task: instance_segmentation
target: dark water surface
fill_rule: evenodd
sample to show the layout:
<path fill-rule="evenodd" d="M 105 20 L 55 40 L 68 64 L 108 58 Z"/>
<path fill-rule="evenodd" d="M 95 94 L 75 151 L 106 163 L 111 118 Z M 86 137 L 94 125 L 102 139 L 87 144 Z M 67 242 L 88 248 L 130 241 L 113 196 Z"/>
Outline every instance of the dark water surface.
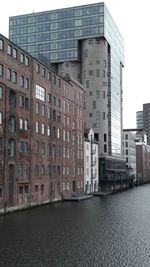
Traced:
<path fill-rule="evenodd" d="M 107 267 L 111 266 L 116 267 L 130 266 L 137 267 L 150 267 L 150 185 L 145 185 L 132 190 L 105 197 L 94 197 L 91 199 L 78 202 L 67 202 L 51 204 L 43 207 L 33 209 L 26 211 L 14 213 L 6 216 L 6 218 L 0 217 L 0 267 L 28 267 L 26 266 L 37 267 L 92 267 L 96 266 L 101 267 Z"/>

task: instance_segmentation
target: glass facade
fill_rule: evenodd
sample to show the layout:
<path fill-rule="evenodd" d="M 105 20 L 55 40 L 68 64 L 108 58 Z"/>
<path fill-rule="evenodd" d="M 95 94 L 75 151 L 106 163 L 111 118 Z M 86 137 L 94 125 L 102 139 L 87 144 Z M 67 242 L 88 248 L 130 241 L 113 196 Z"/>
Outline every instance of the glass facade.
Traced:
<path fill-rule="evenodd" d="M 143 111 L 140 111 L 136 112 L 136 127 L 139 129 L 143 129 Z"/>
<path fill-rule="evenodd" d="M 124 46 L 123 39 L 107 8 L 104 3 L 96 3 L 98 4 L 93 4 L 68 8 L 63 9 L 30 14 L 18 16 L 10 17 L 9 22 L 9 34 L 10 40 L 16 43 L 29 53 L 36 57 L 41 55 L 51 63 L 57 63 L 67 61 L 76 61 L 80 62 L 80 41 L 90 38 L 103 37 L 107 40 L 109 45 L 108 56 L 108 116 L 108 155 L 121 156 L 122 144 L 122 68 L 124 64 Z"/>
<path fill-rule="evenodd" d="M 106 39 L 110 45 L 110 49 L 108 57 L 109 57 L 110 65 L 111 66 L 109 76 L 109 86 L 108 84 L 109 97 L 108 101 L 110 102 L 108 109 L 109 109 L 108 114 L 109 139 L 111 150 L 111 154 L 114 155 L 119 155 L 121 154 L 122 130 L 121 124 L 122 120 L 122 67 L 124 64 L 124 46 L 123 39 L 114 22 L 106 6 L 104 6 L 105 22 L 104 35 Z"/>
<path fill-rule="evenodd" d="M 61 62 L 71 60 L 78 60 L 79 56 L 78 49 L 79 43 L 78 41 L 84 38 L 99 36 L 103 36 L 104 32 L 104 7 L 103 3 L 91 5 L 51 11 L 37 13 L 12 17 L 10 17 L 9 22 L 9 37 L 12 41 L 20 46 L 25 50 L 37 58 L 39 53 L 41 54 L 52 63 Z"/>

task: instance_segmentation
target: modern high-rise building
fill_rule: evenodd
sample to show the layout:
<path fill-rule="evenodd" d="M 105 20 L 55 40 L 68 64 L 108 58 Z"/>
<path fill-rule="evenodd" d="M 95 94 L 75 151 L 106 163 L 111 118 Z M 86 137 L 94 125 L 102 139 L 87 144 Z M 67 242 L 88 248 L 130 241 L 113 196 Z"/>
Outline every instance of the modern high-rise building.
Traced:
<path fill-rule="evenodd" d="M 95 137 L 99 143 L 99 156 L 112 156 L 120 158 L 122 154 L 122 70 L 124 63 L 124 43 L 121 35 L 104 2 L 49 11 L 28 14 L 10 17 L 9 22 L 9 36 L 10 40 L 22 47 L 27 52 L 49 64 L 54 68 L 57 74 L 64 76 L 68 73 L 83 85 L 85 89 L 85 114 L 86 128 L 93 128 Z"/>
<path fill-rule="evenodd" d="M 137 111 L 136 114 L 136 128 L 141 129 L 143 129 L 143 111 Z"/>
<path fill-rule="evenodd" d="M 136 112 L 136 120 L 137 128 L 140 128 L 138 129 L 142 128 L 145 132 L 147 136 L 147 144 L 150 145 L 150 103 L 146 103 L 144 104 L 143 105 L 143 110 L 141 111 Z"/>

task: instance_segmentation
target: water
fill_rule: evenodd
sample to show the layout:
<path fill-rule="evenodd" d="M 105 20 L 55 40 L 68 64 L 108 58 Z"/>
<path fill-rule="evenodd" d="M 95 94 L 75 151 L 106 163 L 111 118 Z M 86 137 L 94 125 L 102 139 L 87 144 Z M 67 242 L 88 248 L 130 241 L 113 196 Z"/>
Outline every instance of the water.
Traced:
<path fill-rule="evenodd" d="M 0 217 L 0 267 L 80 267 L 121 267 L 125 266 L 134 267 L 150 267 L 150 185 L 146 185 L 121 193 L 104 197 L 94 197 L 91 199 L 78 202 L 69 202 L 57 203 L 38 208 L 33 209 L 26 211 L 14 213 L 6 216 L 6 218 Z"/>

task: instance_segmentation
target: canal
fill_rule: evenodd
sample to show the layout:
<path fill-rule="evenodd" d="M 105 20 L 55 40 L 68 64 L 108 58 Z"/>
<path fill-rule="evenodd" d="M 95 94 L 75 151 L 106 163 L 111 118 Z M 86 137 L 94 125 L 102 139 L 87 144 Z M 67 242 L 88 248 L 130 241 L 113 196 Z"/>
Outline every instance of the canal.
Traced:
<path fill-rule="evenodd" d="M 121 267 L 125 266 L 134 267 L 150 267 L 150 185 L 145 185 L 125 192 L 105 197 L 94 197 L 91 199 L 78 202 L 70 202 L 56 203 L 28 210 L 7 215 L 6 218 L 0 216 L 0 267 L 110 267 Z"/>

